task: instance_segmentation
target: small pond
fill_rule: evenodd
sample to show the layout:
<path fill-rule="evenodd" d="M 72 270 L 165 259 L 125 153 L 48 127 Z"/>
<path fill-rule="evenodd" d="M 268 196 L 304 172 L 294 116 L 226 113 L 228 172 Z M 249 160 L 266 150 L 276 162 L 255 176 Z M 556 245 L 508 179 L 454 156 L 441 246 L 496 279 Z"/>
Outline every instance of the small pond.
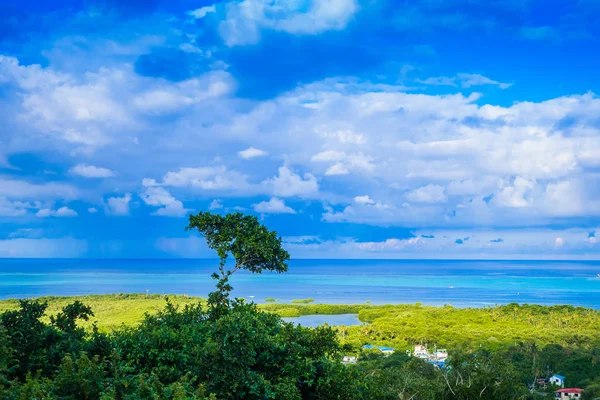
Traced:
<path fill-rule="evenodd" d="M 328 315 L 320 314 L 318 315 L 308 315 L 296 317 L 291 317 L 281 318 L 287 322 L 291 322 L 295 324 L 299 324 L 306 327 L 316 327 L 325 324 L 325 323 L 331 326 L 344 325 L 349 326 L 362 324 L 358 318 L 358 314 L 346 314 Z"/>

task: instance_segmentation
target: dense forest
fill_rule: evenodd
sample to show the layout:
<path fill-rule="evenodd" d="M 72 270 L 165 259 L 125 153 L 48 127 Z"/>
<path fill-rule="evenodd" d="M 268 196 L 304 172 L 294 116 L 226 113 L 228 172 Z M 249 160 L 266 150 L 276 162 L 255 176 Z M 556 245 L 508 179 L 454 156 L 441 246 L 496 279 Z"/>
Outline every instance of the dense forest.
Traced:
<path fill-rule="evenodd" d="M 190 217 L 190 229 L 198 229 L 222 260 L 214 274 L 217 289 L 204 301 L 180 296 L 168 300 L 155 295 L 89 296 L 90 303 L 102 310 L 102 317 L 94 315 L 94 308 L 79 299 L 68 302 L 64 299 L 21 300 L 2 303 L 0 310 L 0 398 L 5 399 L 295 399 L 535 399 L 552 398 L 556 387 L 536 385 L 537 380 L 558 373 L 566 377 L 567 386 L 585 388 L 584 399 L 600 398 L 600 338 L 597 333 L 600 326 L 600 313 L 594 310 L 567 306 L 547 307 L 515 304 L 479 309 L 461 309 L 415 305 L 315 305 L 306 303 L 257 305 L 230 297 L 230 277 L 236 270 L 286 272 L 289 255 L 281 247 L 281 240 L 252 217 L 235 214 L 225 216 L 203 213 Z M 363 324 L 358 326 L 306 328 L 282 320 L 281 316 L 357 313 Z M 417 343 L 447 348 L 449 359 L 442 368 L 405 353 Z M 140 310 L 130 306 L 145 301 L 153 307 L 164 304 L 159 311 L 147 313 L 138 324 L 135 316 Z M 395 352 L 387 356 L 377 349 L 364 350 L 366 344 L 394 347 Z M 355 363 L 343 363 L 343 356 L 358 356 Z M 102 321 L 116 304 L 128 304 L 120 308 L 114 308 L 108 322 Z M 124 324 L 117 324 L 119 312 L 126 316 Z M 227 263 L 228 256 L 236 260 L 233 265 Z M 112 306 L 101 308 L 106 301 Z"/>

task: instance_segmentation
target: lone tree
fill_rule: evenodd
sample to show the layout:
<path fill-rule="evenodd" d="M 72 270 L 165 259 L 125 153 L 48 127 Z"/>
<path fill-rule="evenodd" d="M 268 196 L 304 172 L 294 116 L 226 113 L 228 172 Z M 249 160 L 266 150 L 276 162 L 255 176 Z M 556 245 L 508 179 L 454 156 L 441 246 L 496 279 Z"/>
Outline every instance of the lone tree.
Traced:
<path fill-rule="evenodd" d="M 217 291 L 209 294 L 209 302 L 213 307 L 221 309 L 229 306 L 229 293 L 232 289 L 228 282 L 231 275 L 238 270 L 242 269 L 257 273 L 265 271 L 275 271 L 279 273 L 287 271 L 287 262 L 290 257 L 288 252 L 282 247 L 281 239 L 275 231 L 271 231 L 259 222 L 257 217 L 243 214 L 238 212 L 225 215 L 215 214 L 208 212 L 201 212 L 196 215 L 190 215 L 187 230 L 197 229 L 206 240 L 208 246 L 217 252 L 220 260 L 219 271 L 212 274 L 213 279 L 218 280 Z M 227 269 L 227 263 L 229 256 L 234 259 L 233 269 Z"/>

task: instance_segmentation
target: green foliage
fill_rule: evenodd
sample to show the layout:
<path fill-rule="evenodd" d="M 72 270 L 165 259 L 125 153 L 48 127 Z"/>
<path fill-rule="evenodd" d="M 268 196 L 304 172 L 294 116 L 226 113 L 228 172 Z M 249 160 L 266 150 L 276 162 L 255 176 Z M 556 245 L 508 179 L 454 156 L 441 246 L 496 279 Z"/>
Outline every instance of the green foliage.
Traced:
<path fill-rule="evenodd" d="M 267 298 L 266 297 L 265 302 L 271 303 L 276 302 L 276 299 L 271 297 Z"/>
<path fill-rule="evenodd" d="M 244 269 L 254 273 L 260 273 L 266 270 L 270 271 L 281 272 L 287 271 L 287 262 L 290 257 L 288 252 L 284 250 L 281 244 L 281 239 L 275 231 L 270 231 L 258 221 L 256 216 L 246 216 L 241 213 L 232 213 L 225 216 L 208 212 L 202 212 L 196 215 L 191 215 L 186 230 L 197 229 L 206 240 L 209 247 L 217 252 L 220 262 L 220 271 L 223 276 L 227 276 L 239 269 Z M 226 262 L 229 256 L 234 258 L 235 266 L 233 271 L 225 271 Z"/>
<path fill-rule="evenodd" d="M 9 399 L 144 399 L 148 398 L 167 399 L 325 399 L 362 398 L 368 392 L 356 372 L 346 368 L 339 362 L 341 351 L 335 331 L 327 327 L 309 329 L 283 322 L 278 315 L 262 312 L 253 304 L 235 301 L 228 312 L 216 319 L 199 304 L 185 306 L 182 310 L 170 303 L 159 313 L 147 316 L 139 326 L 122 328 L 109 335 L 83 331 L 76 323 L 83 315 L 91 315 L 91 311 L 77 302 L 67 307 L 50 323 L 41 322 L 46 304 L 23 301 L 20 309 L 2 314 L 3 325 L 7 322 L 15 329 L 30 325 L 37 328 L 12 335 L 3 328 L 0 338 L 4 356 L 9 362 L 3 373 L 2 397 Z M 37 344 L 29 349 L 24 344 Z M 102 349 L 93 355 L 92 349 Z"/>
<path fill-rule="evenodd" d="M 314 299 L 310 298 L 306 299 L 296 299 L 292 300 L 292 303 L 297 304 L 304 304 L 313 303 L 314 301 Z"/>
<path fill-rule="evenodd" d="M 281 239 L 275 231 L 271 231 L 259 222 L 258 217 L 234 213 L 223 215 L 206 212 L 200 212 L 199 214 L 190 216 L 187 230 L 197 229 L 205 239 L 208 247 L 216 251 L 220 261 L 218 273 L 214 273 L 212 277 L 218 281 L 217 290 L 209 295 L 212 313 L 216 317 L 221 316 L 230 305 L 228 296 L 232 288 L 229 283 L 229 277 L 235 272 L 240 269 L 260 274 L 264 271 L 286 272 L 288 267 L 289 254 L 282 246 Z M 228 257 L 233 257 L 234 264 L 233 269 L 226 269 Z"/>

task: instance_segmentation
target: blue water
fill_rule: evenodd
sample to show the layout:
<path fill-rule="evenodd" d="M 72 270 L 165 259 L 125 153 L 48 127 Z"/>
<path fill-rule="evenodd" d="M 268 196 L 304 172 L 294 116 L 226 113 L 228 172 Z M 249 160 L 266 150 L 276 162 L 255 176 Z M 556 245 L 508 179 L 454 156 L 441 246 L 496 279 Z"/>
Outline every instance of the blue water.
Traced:
<path fill-rule="evenodd" d="M 292 260 L 288 273 L 253 275 L 240 270 L 231 279 L 235 295 L 260 303 L 270 296 L 286 303 L 296 299 L 313 298 L 316 303 L 416 303 L 436 305 L 451 304 L 456 307 L 481 306 L 510 303 L 569 304 L 600 308 L 600 279 L 595 276 L 600 270 L 600 261 L 515 261 L 395 260 Z M 127 292 L 170 293 L 205 296 L 213 289 L 214 283 L 209 276 L 216 268 L 216 260 L 162 259 L 145 260 L 17 259 L 0 259 L 0 299 L 33 297 L 47 295 L 77 295 Z"/>
<path fill-rule="evenodd" d="M 361 321 L 358 319 L 358 315 L 354 314 L 322 315 L 307 315 L 303 316 L 282 318 L 284 321 L 291 322 L 295 324 L 299 324 L 306 327 L 316 327 L 325 324 L 332 326 L 344 325 L 345 326 L 362 325 Z"/>

